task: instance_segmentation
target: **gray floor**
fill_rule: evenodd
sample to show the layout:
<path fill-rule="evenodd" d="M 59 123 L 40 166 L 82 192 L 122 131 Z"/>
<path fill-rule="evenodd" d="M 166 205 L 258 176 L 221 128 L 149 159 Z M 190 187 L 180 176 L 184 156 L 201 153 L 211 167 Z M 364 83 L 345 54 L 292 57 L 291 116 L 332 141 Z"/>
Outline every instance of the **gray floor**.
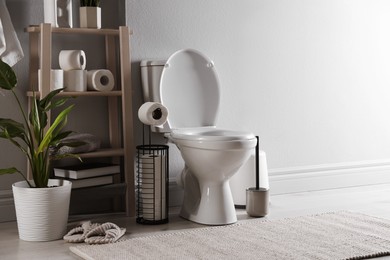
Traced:
<path fill-rule="evenodd" d="M 294 217 L 311 214 L 344 210 L 356 211 L 376 216 L 390 219 L 390 184 L 384 184 L 382 185 L 366 186 L 350 188 L 290 194 L 271 196 L 270 214 L 265 218 L 272 219 L 278 219 L 288 217 Z M 27 242 L 19 240 L 18 236 L 17 227 L 15 222 L 9 222 L 7 223 L 0 223 L 0 259 L 4 260 L 25 259 L 79 259 L 68 250 L 70 245 L 61 240 L 49 242 Z M 177 230 L 204 227 L 178 217 L 177 213 L 178 209 L 172 209 L 169 223 L 164 225 L 150 226 L 136 224 L 134 218 L 129 218 L 118 215 L 95 216 L 93 222 L 101 222 L 110 221 L 127 228 L 127 232 L 124 238 L 129 238 Z M 239 221 L 248 218 L 245 210 L 237 210 L 237 214 Z M 72 225 L 81 219 L 90 218 L 91 216 L 80 216 L 76 219 L 73 219 Z"/>

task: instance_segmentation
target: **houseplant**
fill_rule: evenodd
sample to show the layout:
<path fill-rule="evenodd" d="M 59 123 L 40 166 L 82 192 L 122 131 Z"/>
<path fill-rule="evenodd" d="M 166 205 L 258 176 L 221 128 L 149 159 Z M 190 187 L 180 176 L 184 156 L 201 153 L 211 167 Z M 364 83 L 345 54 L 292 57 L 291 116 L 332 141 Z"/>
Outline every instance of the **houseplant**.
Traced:
<path fill-rule="evenodd" d="M 67 98 L 54 99 L 62 89 L 52 91 L 45 97 L 38 98 L 34 95 L 31 108 L 27 116 L 14 89 L 17 84 L 16 74 L 9 65 L 0 60 L 0 88 L 11 92 L 15 99 L 23 118 L 23 123 L 7 118 L 0 118 L 0 138 L 7 139 L 26 155 L 32 173 L 33 181 L 27 179 L 22 172 L 15 167 L 0 169 L 0 175 L 18 173 L 25 179 L 12 185 L 14 197 L 20 238 L 29 241 L 46 241 L 61 238 L 66 230 L 68 215 L 71 186 L 70 182 L 61 182 L 57 180 L 50 180 L 50 164 L 52 160 L 68 157 L 79 157 L 72 154 L 55 155 L 52 151 L 64 146 L 77 146 L 83 144 L 82 142 L 67 143 L 62 140 L 69 135 L 71 131 L 60 132 L 67 122 L 67 117 L 74 105 L 68 106 L 57 115 L 50 127 L 48 125 L 48 114 L 53 108 L 60 107 L 66 103 Z M 53 217 L 50 213 L 54 213 Z"/>
<path fill-rule="evenodd" d="M 80 27 L 83 28 L 91 28 L 100 29 L 101 27 L 101 15 L 100 0 L 80 0 Z"/>

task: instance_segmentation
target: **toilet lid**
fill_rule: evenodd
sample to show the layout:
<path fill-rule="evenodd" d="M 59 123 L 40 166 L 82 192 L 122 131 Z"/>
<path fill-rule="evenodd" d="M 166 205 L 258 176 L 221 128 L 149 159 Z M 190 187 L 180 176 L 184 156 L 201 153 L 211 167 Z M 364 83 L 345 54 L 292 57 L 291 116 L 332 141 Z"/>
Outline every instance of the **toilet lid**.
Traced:
<path fill-rule="evenodd" d="M 175 139 L 180 139 L 198 141 L 236 141 L 249 140 L 255 138 L 254 134 L 247 132 L 213 128 L 189 128 L 187 129 L 176 129 L 171 132 L 171 137 Z"/>
<path fill-rule="evenodd" d="M 220 90 L 218 77 L 212 61 L 198 51 L 189 49 L 185 49 L 176 52 L 168 59 L 162 73 L 160 84 L 160 91 L 161 101 L 169 110 L 168 123 L 171 129 L 207 126 L 215 126 L 219 104 Z"/>

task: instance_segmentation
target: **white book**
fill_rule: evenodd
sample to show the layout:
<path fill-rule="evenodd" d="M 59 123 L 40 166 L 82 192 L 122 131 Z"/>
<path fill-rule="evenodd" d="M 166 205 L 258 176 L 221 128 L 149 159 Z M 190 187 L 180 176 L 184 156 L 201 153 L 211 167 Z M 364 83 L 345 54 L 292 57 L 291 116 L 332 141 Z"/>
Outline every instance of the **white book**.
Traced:
<path fill-rule="evenodd" d="M 85 164 L 81 164 L 72 166 L 67 166 L 59 168 L 54 168 L 54 176 L 59 177 L 73 179 L 80 179 L 108 175 L 113 174 L 120 173 L 120 166 L 118 165 L 103 163 L 89 163 Z"/>

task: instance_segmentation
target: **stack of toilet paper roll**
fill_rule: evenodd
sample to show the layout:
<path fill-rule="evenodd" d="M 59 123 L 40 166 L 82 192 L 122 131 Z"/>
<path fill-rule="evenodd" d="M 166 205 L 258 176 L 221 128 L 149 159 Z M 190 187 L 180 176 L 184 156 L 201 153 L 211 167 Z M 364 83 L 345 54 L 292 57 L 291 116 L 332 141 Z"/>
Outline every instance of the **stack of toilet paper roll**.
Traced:
<path fill-rule="evenodd" d="M 60 67 L 64 72 L 64 83 L 65 91 L 75 91 L 79 92 L 87 90 L 87 71 L 85 70 L 86 64 L 86 58 L 85 54 L 83 50 L 61 50 L 59 56 L 59 63 Z"/>
<path fill-rule="evenodd" d="M 105 69 L 93 70 L 89 71 L 85 70 L 86 66 L 86 56 L 83 50 L 62 50 L 59 55 L 59 63 L 60 67 L 64 72 L 64 86 L 66 91 L 77 91 L 77 92 L 90 90 L 95 91 L 111 91 L 114 87 L 114 79 L 113 75 L 110 71 Z"/>
<path fill-rule="evenodd" d="M 140 156 L 141 168 L 142 173 L 141 178 L 142 186 L 140 195 L 142 200 L 142 215 L 145 220 L 156 221 L 162 220 L 167 218 L 166 205 L 166 185 L 165 181 L 166 177 L 166 159 L 165 155 L 158 155 L 148 154 Z"/>

